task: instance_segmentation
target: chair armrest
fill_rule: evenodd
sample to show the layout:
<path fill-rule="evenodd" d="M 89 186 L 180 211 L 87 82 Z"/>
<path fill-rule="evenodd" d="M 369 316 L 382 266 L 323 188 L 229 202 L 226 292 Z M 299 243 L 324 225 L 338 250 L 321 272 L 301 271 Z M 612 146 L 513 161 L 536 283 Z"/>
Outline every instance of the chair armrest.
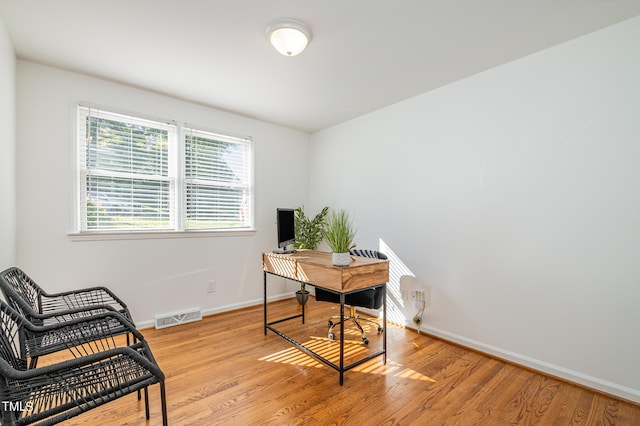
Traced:
<path fill-rule="evenodd" d="M 138 340 L 143 341 L 144 337 L 126 317 L 115 310 L 110 312 L 102 312 L 94 314 L 90 316 L 84 316 L 71 319 L 63 322 L 41 325 L 37 325 L 27 322 L 24 323 L 25 329 L 34 333 L 41 334 L 63 330 L 76 329 L 81 330 L 90 327 L 95 327 L 101 324 L 107 324 L 112 321 L 117 322 L 122 329 L 124 333 L 130 333 Z"/>
<path fill-rule="evenodd" d="M 50 294 L 42 292 L 41 297 L 42 310 L 61 309 L 65 310 L 78 308 L 97 305 L 106 305 L 114 307 L 117 310 L 127 310 L 127 304 L 108 289 L 104 287 L 93 287 L 76 290 L 73 290 Z"/>
<path fill-rule="evenodd" d="M 125 356 L 130 358 L 153 374 L 159 378 L 164 379 L 164 374 L 156 363 L 146 342 L 142 341 L 131 346 L 114 348 L 45 366 L 22 370 L 17 370 L 7 363 L 4 359 L 0 358 L 0 372 L 6 379 L 25 381 L 63 371 L 76 369 L 110 359 L 119 356 Z"/>
<path fill-rule="evenodd" d="M 114 293 L 106 287 L 102 286 L 97 286 L 93 287 L 90 287 L 59 292 L 55 293 L 47 293 L 43 291 L 42 294 L 43 297 L 54 298 L 63 297 L 73 295 L 81 295 L 89 293 L 106 293 L 106 296 L 119 304 L 123 307 L 126 307 L 126 304 Z"/>
<path fill-rule="evenodd" d="M 33 360 L 41 356 L 61 351 L 68 351 L 75 357 L 82 356 L 95 351 L 124 346 L 125 342 L 117 339 L 118 336 L 133 336 L 133 342 L 145 340 L 143 336 L 127 318 L 117 312 L 110 311 L 92 314 L 94 315 L 67 319 L 65 321 L 40 324 L 34 324 L 27 321 L 23 323 L 24 336 L 22 349 L 26 349 L 25 354 Z M 126 344 L 130 342 L 131 338 L 127 337 Z"/>
<path fill-rule="evenodd" d="M 48 311 L 48 310 L 43 313 L 33 312 L 30 314 L 35 318 L 37 318 L 43 321 L 50 320 L 55 320 L 58 322 L 67 322 L 73 319 L 81 319 L 105 313 L 117 313 L 124 317 L 128 321 L 133 324 L 133 321 L 129 318 L 123 315 L 122 312 L 109 305 L 88 305 L 88 306 L 69 309 L 60 309 Z"/>

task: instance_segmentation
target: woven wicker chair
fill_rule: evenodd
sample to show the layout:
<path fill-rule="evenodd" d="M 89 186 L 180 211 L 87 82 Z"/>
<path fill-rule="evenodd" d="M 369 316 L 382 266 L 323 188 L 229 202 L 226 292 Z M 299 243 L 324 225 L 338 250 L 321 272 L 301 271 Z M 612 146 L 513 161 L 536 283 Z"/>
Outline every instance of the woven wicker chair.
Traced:
<path fill-rule="evenodd" d="M 149 419 L 148 385 L 160 384 L 161 406 L 164 426 L 167 424 L 166 399 L 164 376 L 142 336 L 118 313 L 105 313 L 83 318 L 71 320 L 67 323 L 44 326 L 34 326 L 4 302 L 0 301 L 0 416 L 3 425 L 23 425 L 39 422 L 43 424 L 56 424 L 128 394 L 145 389 L 145 418 Z M 28 345 L 26 336 L 44 334 L 54 328 L 65 329 L 63 335 L 76 337 L 66 341 L 75 358 L 41 367 L 29 369 L 23 354 L 27 351 L 21 346 Z M 130 346 L 117 343 L 124 337 L 102 339 L 98 342 L 94 338 L 95 334 L 105 335 L 112 327 L 114 322 L 118 322 L 136 337 L 137 343 Z"/>
<path fill-rule="evenodd" d="M 14 266 L 0 273 L 0 288 L 7 302 L 24 317 L 27 321 L 35 326 L 57 324 L 80 318 L 86 318 L 100 313 L 117 312 L 124 317 L 131 327 L 123 327 L 120 322 L 111 322 L 112 328 L 99 330 L 106 335 L 94 334 L 95 339 L 122 334 L 127 334 L 127 343 L 129 343 L 128 329 L 135 328 L 126 304 L 105 287 L 95 287 L 69 291 L 53 294 L 48 294 L 20 269 Z M 66 336 L 54 328 L 41 335 L 31 335 L 32 330 L 24 330 L 28 334 L 27 341 L 31 343 L 27 348 L 30 359 L 30 368 L 35 368 L 39 356 L 46 355 L 67 347 Z"/>
<path fill-rule="evenodd" d="M 345 295 L 345 304 L 350 306 L 350 313 L 341 320 L 339 315 L 331 317 L 328 321 L 328 339 L 335 339 L 334 328 L 338 325 L 342 326 L 343 322 L 350 321 L 357 327 L 360 333 L 363 343 L 368 344 L 369 341 L 363 328 L 360 322 L 368 322 L 376 326 L 378 334 L 385 331 L 378 321 L 372 319 L 359 316 L 355 307 L 360 307 L 372 309 L 378 309 L 383 305 L 384 288 L 382 286 Z M 319 288 L 316 288 L 315 296 L 317 301 L 322 301 L 334 303 L 340 303 L 340 295 L 336 293 Z M 351 249 L 350 255 L 386 260 L 387 256 L 379 251 L 364 249 Z"/>

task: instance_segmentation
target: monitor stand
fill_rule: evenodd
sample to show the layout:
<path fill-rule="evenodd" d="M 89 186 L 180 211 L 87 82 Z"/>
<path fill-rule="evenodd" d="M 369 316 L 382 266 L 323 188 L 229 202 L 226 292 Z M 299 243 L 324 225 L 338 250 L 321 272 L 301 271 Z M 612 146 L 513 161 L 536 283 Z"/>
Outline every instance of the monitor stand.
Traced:
<path fill-rule="evenodd" d="M 296 252 L 296 250 L 294 249 L 279 248 L 274 250 L 273 249 L 273 253 L 278 254 L 291 254 Z"/>

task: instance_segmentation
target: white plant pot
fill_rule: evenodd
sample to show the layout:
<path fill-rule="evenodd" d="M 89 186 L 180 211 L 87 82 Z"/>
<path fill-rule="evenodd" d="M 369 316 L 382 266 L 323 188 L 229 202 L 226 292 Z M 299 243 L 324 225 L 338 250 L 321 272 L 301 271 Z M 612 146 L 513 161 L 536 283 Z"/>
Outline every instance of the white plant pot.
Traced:
<path fill-rule="evenodd" d="M 347 253 L 334 253 L 336 252 L 332 253 L 332 264 L 335 266 L 348 266 L 351 262 L 351 258 L 350 253 L 346 252 Z"/>

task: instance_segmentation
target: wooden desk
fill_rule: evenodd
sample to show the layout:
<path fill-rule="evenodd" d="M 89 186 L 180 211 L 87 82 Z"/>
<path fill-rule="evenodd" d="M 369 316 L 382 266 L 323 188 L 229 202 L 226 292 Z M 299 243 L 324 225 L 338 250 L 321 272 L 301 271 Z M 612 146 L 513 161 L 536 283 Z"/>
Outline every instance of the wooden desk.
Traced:
<path fill-rule="evenodd" d="M 383 355 L 383 361 L 386 365 L 386 285 L 389 275 L 388 261 L 355 256 L 353 262 L 349 266 L 343 267 L 331 265 L 331 253 L 311 250 L 304 250 L 291 254 L 262 253 L 264 277 L 264 332 L 266 336 L 268 329 L 287 340 L 306 353 L 338 371 L 340 375 L 340 385 L 343 384 L 344 372 L 378 356 Z M 383 349 L 374 353 L 347 366 L 344 365 L 344 321 L 340 327 L 340 351 L 339 366 L 333 363 L 275 328 L 275 324 L 301 317 L 303 325 L 305 321 L 305 305 L 302 303 L 302 313 L 270 322 L 267 319 L 267 273 L 300 282 L 303 288 L 307 284 L 322 288 L 340 295 L 340 318 L 344 318 L 345 295 L 371 288 L 383 286 Z"/>

